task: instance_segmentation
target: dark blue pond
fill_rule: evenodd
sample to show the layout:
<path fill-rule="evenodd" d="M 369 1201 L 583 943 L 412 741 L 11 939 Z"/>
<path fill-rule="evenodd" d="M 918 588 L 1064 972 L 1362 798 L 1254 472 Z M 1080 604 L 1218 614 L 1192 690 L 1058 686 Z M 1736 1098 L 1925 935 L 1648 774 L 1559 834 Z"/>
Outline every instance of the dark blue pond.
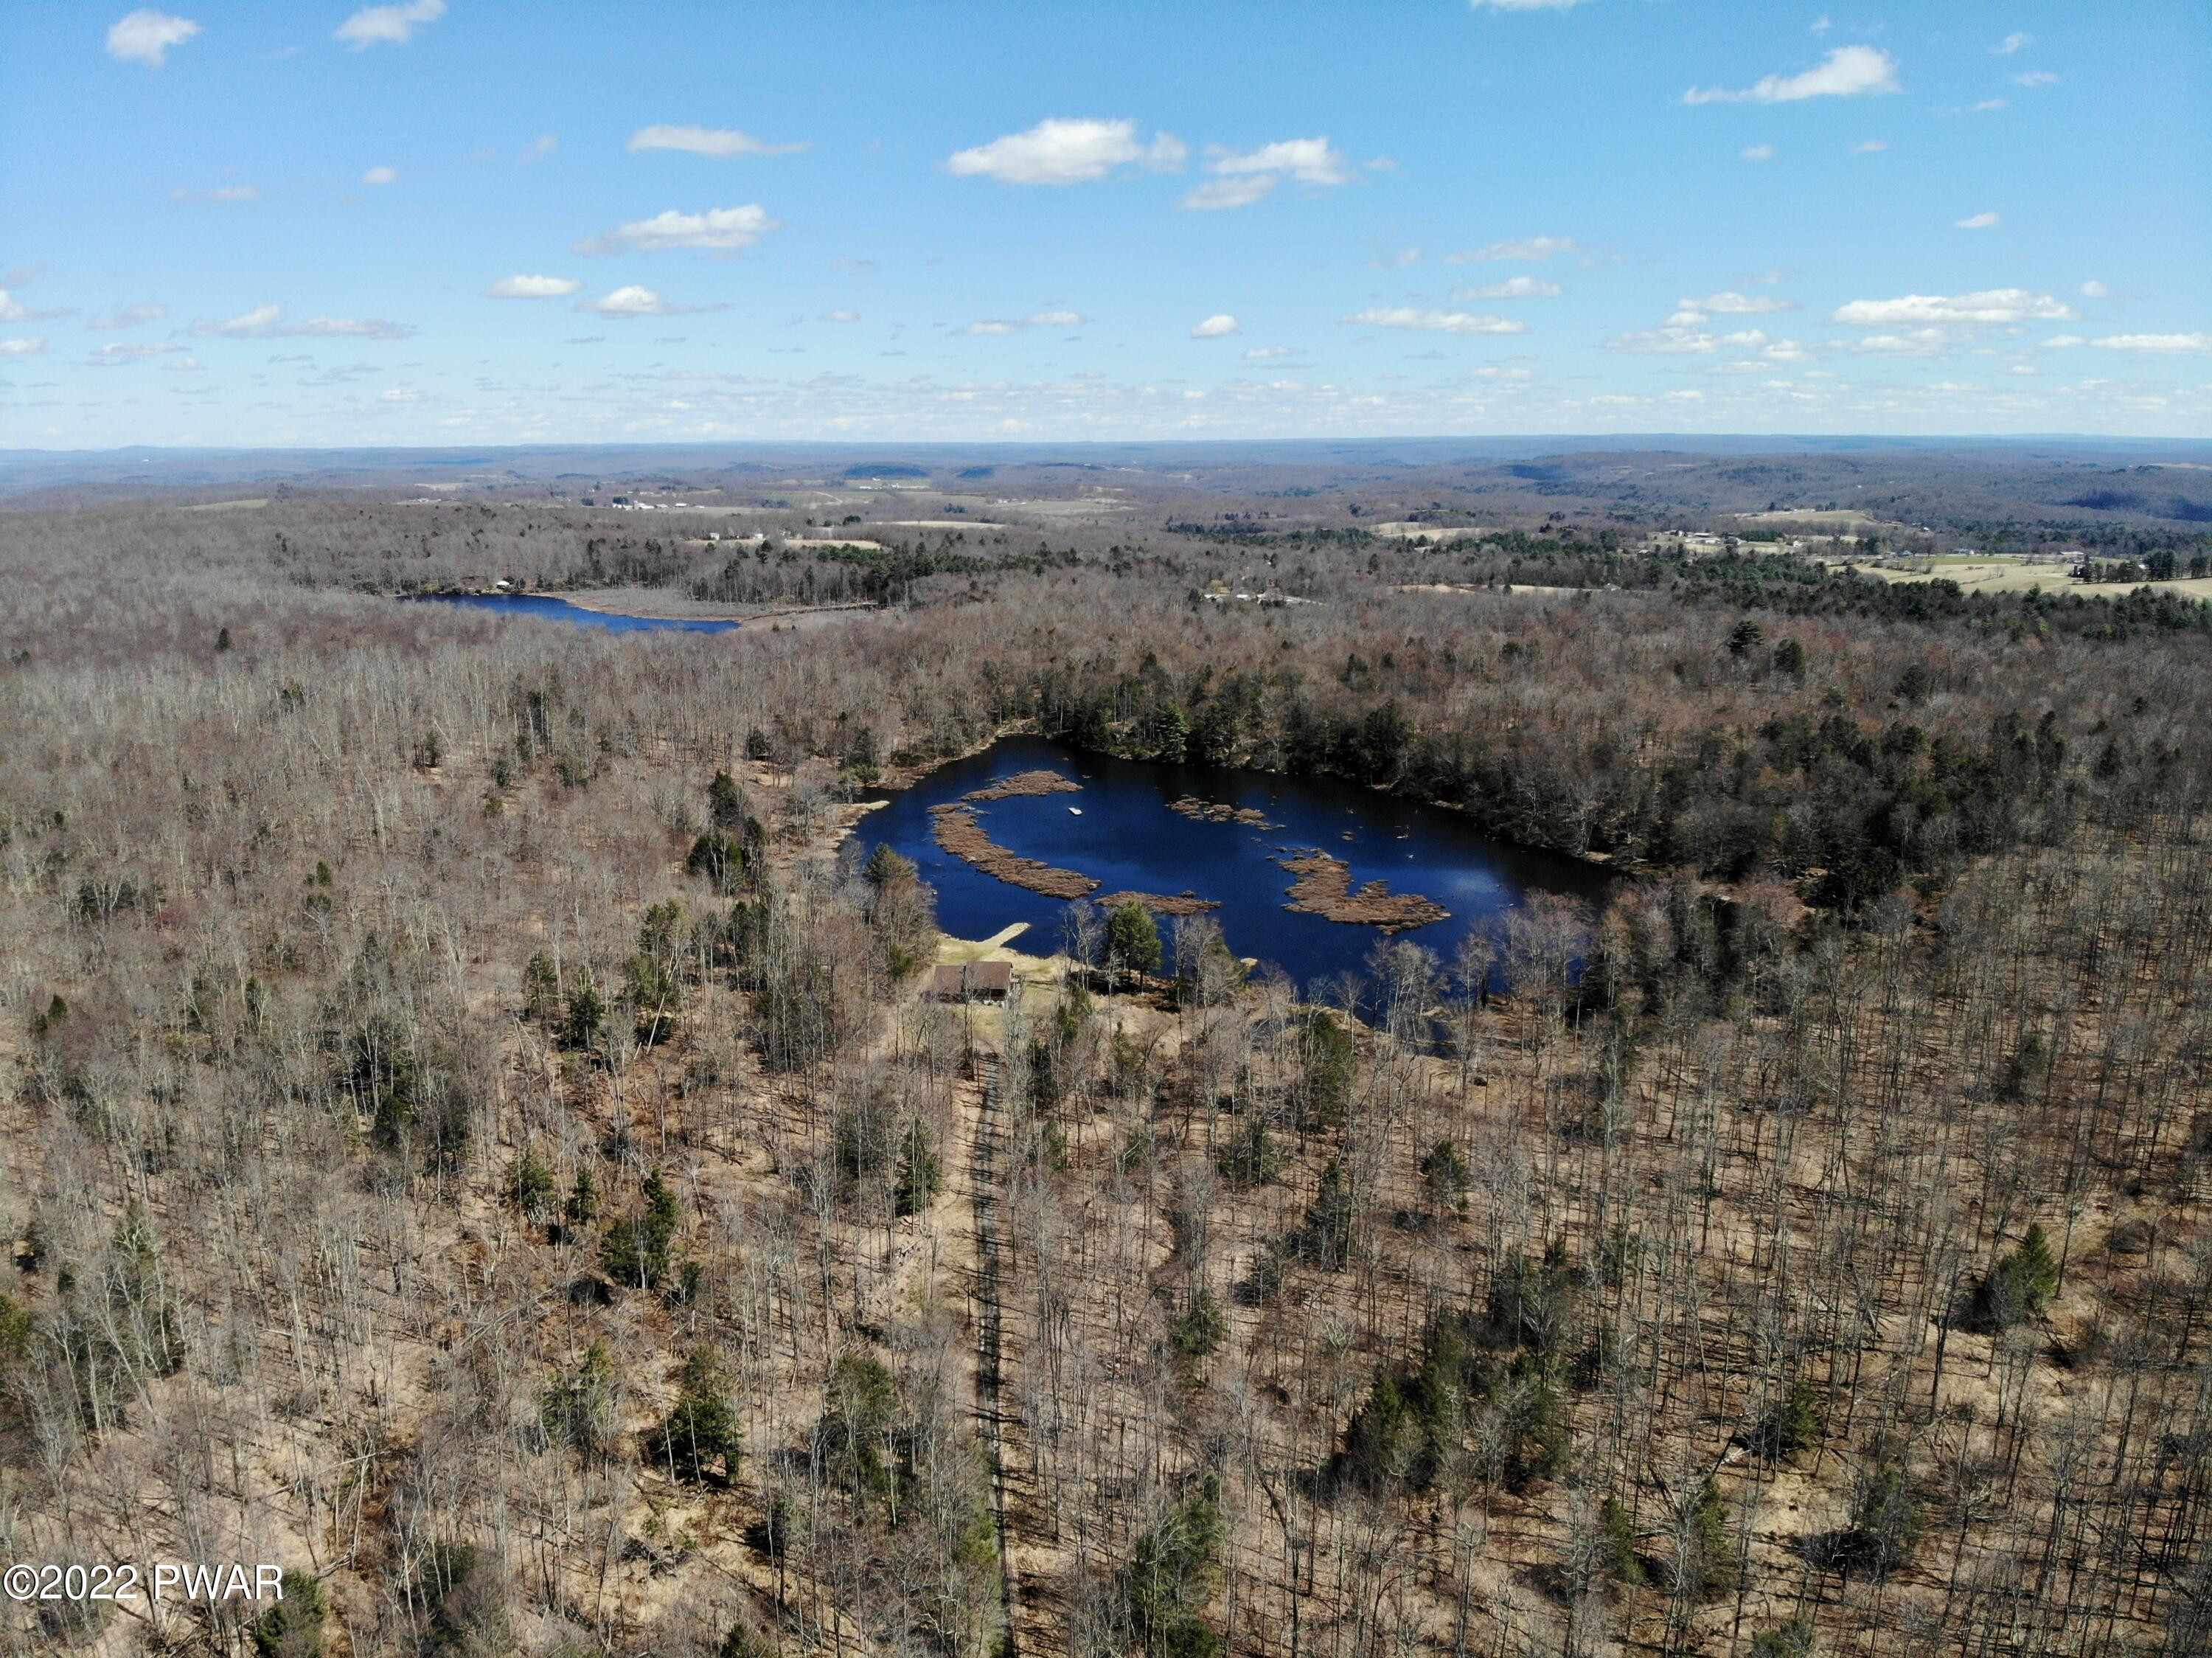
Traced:
<path fill-rule="evenodd" d="M 735 630 L 743 625 L 732 619 L 681 619 L 612 614 L 589 610 L 550 595 L 533 594 L 424 594 L 419 601 L 447 604 L 489 611 L 504 615 L 561 622 L 612 632 L 659 631 L 719 633 Z"/>
<path fill-rule="evenodd" d="M 1078 779 L 1081 791 L 976 802 L 981 825 L 993 841 L 1019 854 L 1098 879 L 1097 896 L 1125 890 L 1171 895 L 1188 890 L 1220 904 L 1212 913 L 1233 952 L 1282 969 L 1303 989 L 1339 972 L 1363 973 L 1368 954 L 1384 936 L 1374 926 L 1340 923 L 1285 908 L 1291 877 L 1273 859 L 1287 849 L 1316 847 L 1350 863 L 1353 885 L 1382 879 L 1394 893 L 1421 893 L 1450 911 L 1448 918 L 1395 935 L 1431 949 L 1447 966 L 1471 930 L 1496 930 L 1527 893 L 1547 891 L 1595 901 L 1610 881 L 1602 871 L 1573 860 L 1511 847 L 1483 837 L 1457 814 L 1327 779 L 1297 779 L 1255 771 L 1127 761 L 1070 750 L 1041 738 L 1007 738 L 982 754 L 944 766 L 863 819 L 856 833 L 866 847 L 883 841 L 915 863 L 936 892 L 939 925 L 955 937 L 983 938 L 1017 921 L 1032 929 L 1015 947 L 1045 955 L 1060 948 L 1063 901 L 1005 883 L 940 850 L 929 810 L 1010 773 L 1048 767 Z M 1259 810 L 1274 827 L 1195 820 L 1169 809 L 1169 802 L 1185 796 Z M 1161 917 L 1164 942 L 1175 923 Z"/>

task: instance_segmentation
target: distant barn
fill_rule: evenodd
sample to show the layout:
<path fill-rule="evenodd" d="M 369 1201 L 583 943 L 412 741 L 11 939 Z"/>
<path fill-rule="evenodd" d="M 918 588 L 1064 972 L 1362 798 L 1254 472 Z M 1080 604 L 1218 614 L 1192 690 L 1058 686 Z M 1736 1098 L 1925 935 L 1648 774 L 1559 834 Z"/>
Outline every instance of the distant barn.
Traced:
<path fill-rule="evenodd" d="M 930 994 L 939 1002 L 956 1003 L 976 1000 L 1003 1002 L 1009 997 L 1012 982 L 1012 963 L 988 960 L 963 964 L 940 965 L 934 969 Z"/>

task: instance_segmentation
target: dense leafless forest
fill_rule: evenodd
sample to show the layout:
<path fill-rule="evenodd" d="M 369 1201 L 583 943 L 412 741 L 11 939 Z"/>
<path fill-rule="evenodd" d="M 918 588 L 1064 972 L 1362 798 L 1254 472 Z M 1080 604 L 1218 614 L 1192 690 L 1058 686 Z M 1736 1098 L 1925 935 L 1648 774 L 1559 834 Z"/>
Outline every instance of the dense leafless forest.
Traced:
<path fill-rule="evenodd" d="M 36 501 L 0 515 L 0 1204 L 14 1247 L 0 1310 L 0 1538 L 10 1559 L 279 1561 L 283 1604 L 11 1606 L 8 1650 L 281 1655 L 1245 1654 L 2188 1654 L 2212 1650 L 2212 610 L 2172 589 L 1979 594 L 1855 574 L 1868 544 L 1973 538 L 2186 565 L 2211 553 L 2188 475 L 2075 459 L 2096 507 L 1980 479 L 1947 519 L 1940 467 L 1911 456 L 1838 527 L 1829 460 L 1704 461 L 1765 470 L 1729 498 L 1583 490 L 1323 466 L 1212 479 L 1154 468 L 905 467 L 897 481 L 776 471 L 364 487 Z M 1538 902 L 1454 961 L 1377 934 L 1370 978 L 1317 1004 L 1231 960 L 1203 914 L 1163 923 L 1158 951 L 1079 905 L 1003 1009 L 924 998 L 940 942 L 927 888 L 868 840 L 865 802 L 934 763 L 1025 728 L 1091 749 L 1336 776 L 1457 808 L 1499 838 L 1606 862 L 1626 876 L 1601 913 Z M 599 635 L 399 599 L 496 583 L 750 617 L 734 633 Z M 1801 509 L 1824 558 L 1717 515 Z"/>

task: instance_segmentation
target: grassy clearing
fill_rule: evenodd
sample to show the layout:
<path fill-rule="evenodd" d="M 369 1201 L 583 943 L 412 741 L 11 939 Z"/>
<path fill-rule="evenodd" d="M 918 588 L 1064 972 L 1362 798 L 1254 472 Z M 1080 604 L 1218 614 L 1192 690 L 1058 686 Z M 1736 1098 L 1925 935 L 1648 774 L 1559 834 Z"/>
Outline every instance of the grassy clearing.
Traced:
<path fill-rule="evenodd" d="M 1952 554 L 1929 556 L 1899 564 L 1850 564 L 1859 572 L 1893 584 L 1948 579 L 1969 592 L 2021 594 L 2038 589 L 2046 593 L 2071 592 L 2094 597 L 2124 594 L 2142 585 L 2196 600 L 2212 600 L 2212 576 L 2150 582 L 2081 583 L 2073 579 L 2063 566 L 2000 555 L 1981 556 Z"/>

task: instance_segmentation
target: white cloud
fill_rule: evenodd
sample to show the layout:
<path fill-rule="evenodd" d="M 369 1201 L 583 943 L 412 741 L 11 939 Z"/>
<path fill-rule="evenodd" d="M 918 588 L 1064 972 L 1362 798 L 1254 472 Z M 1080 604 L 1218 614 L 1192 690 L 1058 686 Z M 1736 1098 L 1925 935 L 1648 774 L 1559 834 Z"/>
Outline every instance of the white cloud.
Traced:
<path fill-rule="evenodd" d="M 1678 313 L 1657 329 L 1620 334 L 1604 341 L 1607 350 L 1637 354 L 1709 354 L 1720 349 L 1720 338 L 1702 326 L 1705 320 L 1696 312 L 1686 311 Z"/>
<path fill-rule="evenodd" d="M 2039 70 L 2024 73 L 2014 77 L 2014 83 L 2023 88 L 2033 89 L 2060 83 L 2061 76 L 2053 72 Z"/>
<path fill-rule="evenodd" d="M 1855 96 L 1893 94 L 1901 90 L 1896 78 L 1896 62 L 1887 52 L 1863 45 L 1832 49 L 1820 66 L 1791 76 L 1768 75 L 1749 88 L 1739 90 L 1692 88 L 1684 94 L 1683 103 L 1693 105 L 1717 102 L 1782 103 L 1826 96 Z"/>
<path fill-rule="evenodd" d="M 377 166 L 368 169 L 362 175 L 361 183 L 366 186 L 386 186 L 396 182 L 399 175 L 395 168 L 386 166 Z"/>
<path fill-rule="evenodd" d="M 1979 229 L 1995 227 L 2002 222 L 2001 215 L 1995 211 L 1984 211 L 1954 222 L 1954 227 L 1963 229 Z"/>
<path fill-rule="evenodd" d="M 434 21 L 446 12 L 445 0 L 406 0 L 405 3 L 370 6 L 356 11 L 338 27 L 333 37 L 357 51 L 379 43 L 403 44 L 408 41 L 417 26 Z"/>
<path fill-rule="evenodd" d="M 1190 337 L 1195 338 L 1217 338 L 1233 335 L 1240 332 L 1240 326 L 1236 317 L 1228 314 L 1218 314 L 1206 318 L 1190 329 Z"/>
<path fill-rule="evenodd" d="M 1954 296 L 1910 295 L 1890 300 L 1863 300 L 1846 303 L 1833 313 L 1832 320 L 1846 326 L 1875 327 L 1920 325 L 2005 325 L 2039 320 L 2074 320 L 2078 314 L 2056 296 L 2017 289 L 1975 291 Z"/>
<path fill-rule="evenodd" d="M 2032 42 L 2033 37 L 2023 32 L 2015 32 L 2008 35 L 1993 51 L 1993 55 L 2013 55 Z"/>
<path fill-rule="evenodd" d="M 1286 174 L 1297 182 L 1326 188 L 1342 184 L 1348 179 L 1346 158 L 1333 149 L 1325 137 L 1273 142 L 1249 153 L 1223 152 L 1206 163 L 1206 170 L 1218 175 L 1229 176 L 1262 174 Z"/>
<path fill-rule="evenodd" d="M 1794 361 L 1801 349 L 1794 341 L 1772 342 L 1761 330 L 1753 329 L 1717 335 L 1708 330 L 1708 308 L 1726 314 L 1732 311 L 1755 314 L 1771 310 L 1796 308 L 1788 302 L 1751 300 L 1736 292 L 1712 296 L 1711 302 L 1688 299 L 1656 329 L 1615 335 L 1604 342 L 1607 350 L 1635 354 L 1707 355 L 1723 349 L 1768 350 L 1779 361 Z"/>
<path fill-rule="evenodd" d="M 1245 362 L 1258 362 L 1281 358 L 1295 355 L 1294 348 L 1278 344 L 1249 348 L 1241 355 Z"/>
<path fill-rule="evenodd" d="M 1279 180 L 1274 174 L 1259 174 L 1211 180 L 1195 186 L 1184 196 L 1179 205 L 1189 210 L 1218 210 L 1249 205 L 1269 194 Z"/>
<path fill-rule="evenodd" d="M 2002 98 L 1991 98 L 1978 101 L 1972 107 L 1975 113 L 1988 113 L 2000 111 L 2008 107 L 2008 101 Z"/>
<path fill-rule="evenodd" d="M 1895 357 L 1940 357 L 1951 347 L 1951 338 L 1942 327 L 1928 326 L 1901 334 L 1891 333 L 1870 335 L 1851 344 L 1848 349 L 1864 354 Z"/>
<path fill-rule="evenodd" d="M 2090 339 L 2089 345 L 2102 349 L 2143 353 L 2212 355 L 2212 332 L 2182 333 L 2113 335 Z"/>
<path fill-rule="evenodd" d="M 848 309 L 836 309 L 822 314 L 820 320 L 840 324 L 856 322 L 860 320 L 860 313 Z"/>
<path fill-rule="evenodd" d="M 1316 188 L 1333 187 L 1346 182 L 1350 176 L 1346 158 L 1332 148 L 1326 137 L 1277 141 L 1249 152 L 1216 150 L 1205 166 L 1217 177 L 1187 193 L 1181 204 L 1193 210 L 1220 210 L 1247 205 L 1265 197 L 1285 177 Z"/>
<path fill-rule="evenodd" d="M 281 306 L 266 302 L 242 315 L 223 322 L 196 322 L 191 330 L 195 336 L 239 338 L 349 338 L 396 339 L 411 337 L 416 331 L 410 326 L 380 320 L 362 320 L 319 316 L 293 324 L 283 321 Z"/>
<path fill-rule="evenodd" d="M 628 249 L 645 251 L 692 248 L 728 250 L 747 247 L 781 226 L 758 204 L 710 209 L 702 213 L 684 213 L 672 209 L 647 219 L 623 224 L 610 233 L 576 243 L 575 252 L 588 255 L 611 254 Z"/>
<path fill-rule="evenodd" d="M 1678 302 L 1682 309 L 1725 315 L 1752 315 L 1768 314 L 1797 308 L 1796 302 L 1776 296 L 1752 296 L 1733 290 L 1727 290 L 1700 298 L 1685 298 Z"/>
<path fill-rule="evenodd" d="M 1853 145 L 1850 153 L 1856 155 L 1879 153 L 1886 150 L 1890 147 L 1887 140 L 1869 139 Z"/>
<path fill-rule="evenodd" d="M 574 309 L 617 319 L 670 316 L 726 309 L 723 304 L 694 307 L 671 303 L 656 291 L 634 283 L 618 288 L 598 301 L 580 301 Z"/>
<path fill-rule="evenodd" d="M 1370 268 L 1379 269 L 1407 268 L 1419 262 L 1422 257 L 1422 250 L 1415 247 L 1403 250 L 1395 254 L 1384 255 L 1371 259 L 1367 262 Z"/>
<path fill-rule="evenodd" d="M 523 274 L 498 279 L 489 285 L 483 294 L 489 297 L 532 299 L 563 297 L 579 291 L 583 285 L 580 280 L 547 276 Z"/>
<path fill-rule="evenodd" d="M 2042 343 L 2045 347 L 2052 349 L 2078 347 L 2087 344 L 2084 337 L 2075 334 L 2060 334 L 2048 338 Z"/>
<path fill-rule="evenodd" d="M 2100 280 L 2091 279 L 2081 283 L 2077 291 L 2083 297 L 2100 300 L 2110 297 L 2112 290 L 2107 284 Z"/>
<path fill-rule="evenodd" d="M 1832 20 L 1828 15 L 1823 14 L 1816 19 L 1810 27 L 1810 32 L 1818 36 L 1826 35 L 1832 27 Z"/>
<path fill-rule="evenodd" d="M 148 9 L 136 9 L 110 27 L 106 38 L 106 52 L 118 61 L 138 62 L 155 68 L 162 67 L 167 50 L 188 41 L 203 30 L 198 22 Z"/>
<path fill-rule="evenodd" d="M 1572 238 L 1540 236 L 1506 241 L 1444 255 L 1445 262 L 1454 264 L 1491 261 L 1507 261 L 1543 263 L 1559 254 L 1581 251 L 1581 245 Z"/>
<path fill-rule="evenodd" d="M 1149 147 L 1138 142 L 1134 120 L 1053 118 L 1024 132 L 1006 135 L 986 144 L 955 152 L 945 164 L 955 176 L 987 176 L 1011 185 L 1065 185 L 1100 180 L 1121 166 L 1136 164 L 1163 171 L 1180 170 L 1187 156 L 1187 147 L 1169 134 L 1157 133 Z"/>
<path fill-rule="evenodd" d="M 404 404 L 421 401 L 421 393 L 410 388 L 395 387 L 385 390 L 379 394 L 379 400 L 386 403 Z"/>
<path fill-rule="evenodd" d="M 994 336 L 1012 334 L 1031 326 L 1073 326 L 1084 325 L 1089 320 L 1079 312 L 1066 309 L 1040 311 L 1023 319 L 988 319 L 968 324 L 957 332 L 969 336 Z"/>
<path fill-rule="evenodd" d="M 553 154 L 559 147 L 556 135 L 548 133 L 542 135 L 524 149 L 518 156 L 519 163 L 526 165 L 533 164 Z"/>
<path fill-rule="evenodd" d="M 15 338 L 0 340 L 0 356 L 21 356 L 43 353 L 47 346 L 45 338 Z"/>
<path fill-rule="evenodd" d="M 257 186 L 251 185 L 235 185 L 195 192 L 180 186 L 172 191 L 170 199 L 176 201 L 198 201 L 215 204 L 229 205 L 250 204 L 259 200 L 262 193 Z"/>
<path fill-rule="evenodd" d="M 1486 301 L 1549 298 L 1560 296 L 1565 290 L 1556 283 L 1522 275 L 1496 283 L 1480 286 L 1458 285 L 1448 296 L 1453 302 Z"/>
<path fill-rule="evenodd" d="M 204 366 L 196 356 L 187 354 L 165 362 L 161 365 L 162 369 L 168 372 L 196 372 L 201 370 Z"/>
<path fill-rule="evenodd" d="M 1498 315 L 1409 308 L 1371 308 L 1340 319 L 1344 324 L 1438 332 L 1457 334 L 1516 334 L 1527 332 L 1526 324 Z"/>
<path fill-rule="evenodd" d="M 8 323 L 52 320 L 71 314 L 69 308 L 36 309 L 27 307 L 3 288 L 0 288 L 0 323 Z M 39 267 L 34 267 L 29 271 L 11 271 L 7 274 L 26 281 L 37 274 Z"/>
<path fill-rule="evenodd" d="M 143 302 L 121 308 L 90 320 L 88 326 L 94 330 L 113 330 L 131 327 L 157 320 L 167 314 L 165 306 L 154 302 Z"/>
<path fill-rule="evenodd" d="M 1776 153 L 1775 146 L 1770 143 L 1762 143 L 1745 148 L 1741 153 L 1741 158 L 1747 161 L 1762 162 L 1772 158 Z"/>
<path fill-rule="evenodd" d="M 185 347 L 174 344 L 130 344 L 117 342 L 102 346 L 91 360 L 95 366 L 125 366 L 147 360 L 185 353 Z"/>
<path fill-rule="evenodd" d="M 805 143 L 770 143 L 736 129 L 710 129 L 696 125 L 655 124 L 638 130 L 629 139 L 626 147 L 630 153 L 654 150 L 684 151 L 718 160 L 740 155 L 773 155 L 799 152 L 807 148 Z"/>

